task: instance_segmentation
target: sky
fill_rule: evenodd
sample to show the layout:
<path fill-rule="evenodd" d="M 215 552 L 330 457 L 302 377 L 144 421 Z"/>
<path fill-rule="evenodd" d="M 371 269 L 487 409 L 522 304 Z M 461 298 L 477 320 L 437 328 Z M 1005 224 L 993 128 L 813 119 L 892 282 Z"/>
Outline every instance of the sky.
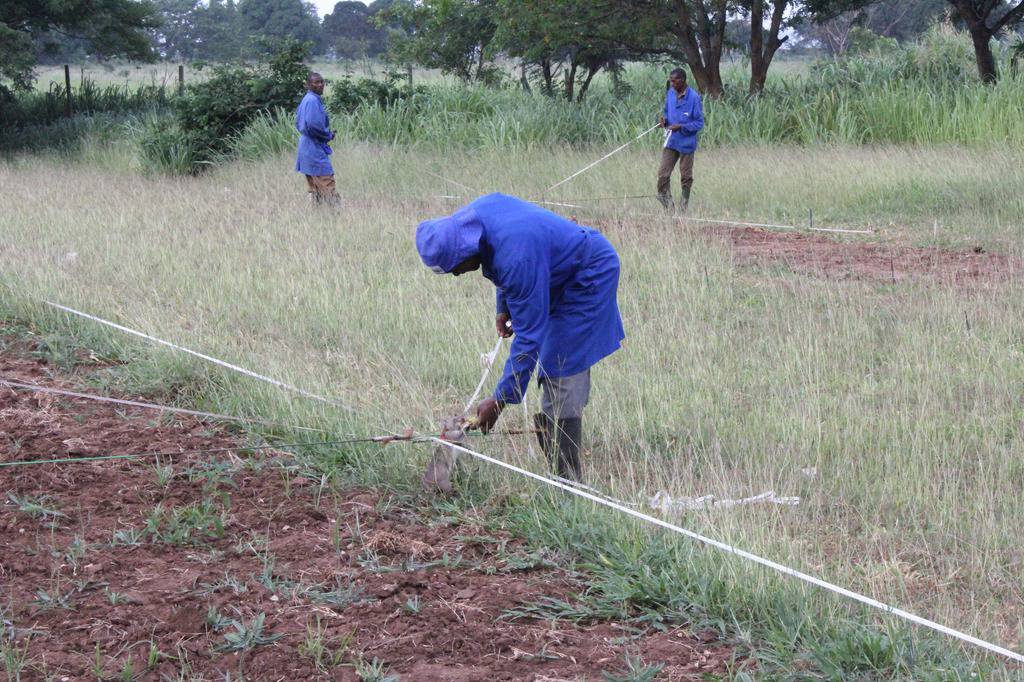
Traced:
<path fill-rule="evenodd" d="M 313 4 L 317 7 L 318 15 L 322 19 L 324 15 L 332 12 L 335 4 L 339 0 L 312 0 Z M 369 4 L 367 0 L 363 0 L 364 4 Z"/>

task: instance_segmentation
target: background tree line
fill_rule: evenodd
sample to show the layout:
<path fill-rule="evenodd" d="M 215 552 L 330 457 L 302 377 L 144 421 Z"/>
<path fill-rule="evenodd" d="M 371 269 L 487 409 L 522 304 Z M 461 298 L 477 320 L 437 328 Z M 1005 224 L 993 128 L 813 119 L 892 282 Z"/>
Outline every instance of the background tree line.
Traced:
<path fill-rule="evenodd" d="M 759 95 L 782 48 L 840 55 L 888 40 L 902 42 L 915 39 L 936 22 L 947 19 L 970 34 L 981 81 L 991 83 L 1000 77 L 992 43 L 1019 30 L 1024 20 L 1024 0 L 375 0 L 369 4 L 352 0 L 341 1 L 320 21 L 313 5 L 302 0 L 5 0 L 0 6 L 0 81 L 21 89 L 31 83 L 33 66 L 40 61 L 70 62 L 87 57 L 225 61 L 256 58 L 285 38 L 311 44 L 313 54 L 331 58 L 386 58 L 395 63 L 435 68 L 466 81 L 495 82 L 507 76 L 497 61 L 506 57 L 518 64 L 518 79 L 524 88 L 581 101 L 598 72 L 608 71 L 615 79 L 623 62 L 634 60 L 671 60 L 687 64 L 697 88 L 712 99 L 723 94 L 722 62 L 731 53 L 743 55 L 749 63 L 749 94 Z"/>

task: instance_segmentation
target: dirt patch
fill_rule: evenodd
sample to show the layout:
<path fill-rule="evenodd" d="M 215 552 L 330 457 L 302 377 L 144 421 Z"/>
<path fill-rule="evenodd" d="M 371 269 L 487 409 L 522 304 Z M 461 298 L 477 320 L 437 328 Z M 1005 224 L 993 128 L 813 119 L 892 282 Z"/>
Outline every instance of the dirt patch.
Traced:
<path fill-rule="evenodd" d="M 217 678 L 242 673 L 254 679 L 384 679 L 382 668 L 409 680 L 552 680 L 601 679 L 602 671 L 622 670 L 626 654 L 664 666 L 657 680 L 695 680 L 723 674 L 734 652 L 710 633 L 639 628 L 634 623 L 594 622 L 587 624 L 538 617 L 530 608 L 547 600 L 572 604 L 586 588 L 586 576 L 560 568 L 560 556 L 532 549 L 508 534 L 485 531 L 478 519 L 424 512 L 384 494 L 367 490 L 331 491 L 295 457 L 275 451 L 204 455 L 189 451 L 237 446 L 239 436 L 197 419 L 160 416 L 150 411 L 0 388 L 0 463 L 152 452 L 184 454 L 154 458 L 0 467 L 3 506 L 0 515 L 0 647 L 24 679 L 141 679 Z M 15 343 L 0 353 L 0 378 L 64 388 L 81 388 Z"/>
<path fill-rule="evenodd" d="M 776 232 L 757 228 L 737 227 L 728 230 L 726 239 L 731 246 L 737 262 L 743 265 L 764 266 L 783 264 L 794 271 L 835 280 L 865 281 L 891 284 L 911 280 L 931 280 L 955 285 L 1006 280 L 1020 276 L 1022 263 L 1019 259 L 986 252 L 980 249 L 961 251 L 890 245 L 861 241 L 842 241 L 821 235 L 793 232 Z M 715 230 L 715 238 L 722 238 L 721 230 Z"/>

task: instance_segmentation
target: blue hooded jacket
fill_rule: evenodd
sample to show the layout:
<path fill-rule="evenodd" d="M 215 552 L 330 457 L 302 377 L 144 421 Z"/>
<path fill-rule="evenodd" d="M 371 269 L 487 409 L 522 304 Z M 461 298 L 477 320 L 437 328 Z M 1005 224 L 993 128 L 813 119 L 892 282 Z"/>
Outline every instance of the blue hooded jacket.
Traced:
<path fill-rule="evenodd" d="M 416 244 L 423 263 L 438 273 L 448 273 L 467 258 L 480 256 L 483 275 L 497 286 L 496 312 L 510 314 L 515 332 L 509 357 L 494 393 L 496 399 L 509 405 L 521 402 L 534 368 L 539 364 L 540 376 L 557 377 L 570 376 L 584 371 L 619 348 L 625 336 L 617 303 L 617 290 L 620 267 L 615 249 L 597 230 L 578 225 L 554 213 L 515 197 L 497 193 L 481 197 L 447 217 L 422 222 L 417 229 Z"/>
<path fill-rule="evenodd" d="M 696 151 L 698 143 L 698 133 L 704 128 L 704 122 L 701 96 L 692 87 L 687 87 L 682 97 L 678 97 L 676 91 L 670 87 L 666 93 L 665 104 L 663 113 L 667 126 L 680 124 L 681 128 L 677 131 L 666 134 L 665 148 L 669 148 L 684 154 L 691 154 Z"/>
<path fill-rule="evenodd" d="M 328 116 L 319 95 L 310 91 L 303 98 L 298 107 L 295 126 L 300 133 L 296 166 L 296 171 L 313 176 L 328 176 L 334 173 L 329 156 L 333 153 L 327 143 L 333 139 L 334 135 L 330 130 Z"/>

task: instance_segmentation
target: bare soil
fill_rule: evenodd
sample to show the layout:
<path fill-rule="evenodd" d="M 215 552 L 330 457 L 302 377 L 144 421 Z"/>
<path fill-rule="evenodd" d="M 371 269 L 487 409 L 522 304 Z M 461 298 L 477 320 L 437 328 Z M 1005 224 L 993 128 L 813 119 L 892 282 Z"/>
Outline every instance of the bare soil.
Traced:
<path fill-rule="evenodd" d="M 923 280 L 958 285 L 998 281 L 1019 277 L 1023 271 L 1021 260 L 1009 256 L 985 252 L 982 248 L 960 251 L 885 244 L 859 240 L 841 240 L 822 235 L 797 232 L 780 232 L 748 227 L 735 227 L 727 230 L 723 238 L 721 230 L 707 231 L 711 238 L 726 239 L 738 264 L 759 267 L 781 264 L 796 272 L 830 279 L 894 284 L 910 280 Z"/>
<path fill-rule="evenodd" d="M 0 463 L 152 452 L 180 452 L 172 457 L 0 466 L 0 648 L 9 659 L 8 674 L 20 668 L 21 679 L 222 679 L 242 673 L 250 679 L 375 679 L 368 670 L 375 662 L 405 680 L 557 680 L 602 679 L 602 671 L 621 671 L 626 654 L 665 665 L 657 680 L 699 680 L 719 677 L 735 653 L 712 633 L 638 628 L 634 624 L 509 618 L 507 613 L 547 598 L 571 601 L 586 588 L 586 576 L 559 568 L 559 557 L 530 547 L 506 533 L 485 530 L 481 519 L 432 513 L 428 498 L 400 503 L 387 493 L 364 489 L 331 491 L 289 454 L 275 451 L 196 454 L 193 450 L 239 446 L 241 436 L 196 419 L 163 416 L 144 410 L 0 387 Z M 0 378 L 80 391 L 89 367 L 63 374 L 31 354 L 31 344 L 7 336 L 0 353 Z"/>

